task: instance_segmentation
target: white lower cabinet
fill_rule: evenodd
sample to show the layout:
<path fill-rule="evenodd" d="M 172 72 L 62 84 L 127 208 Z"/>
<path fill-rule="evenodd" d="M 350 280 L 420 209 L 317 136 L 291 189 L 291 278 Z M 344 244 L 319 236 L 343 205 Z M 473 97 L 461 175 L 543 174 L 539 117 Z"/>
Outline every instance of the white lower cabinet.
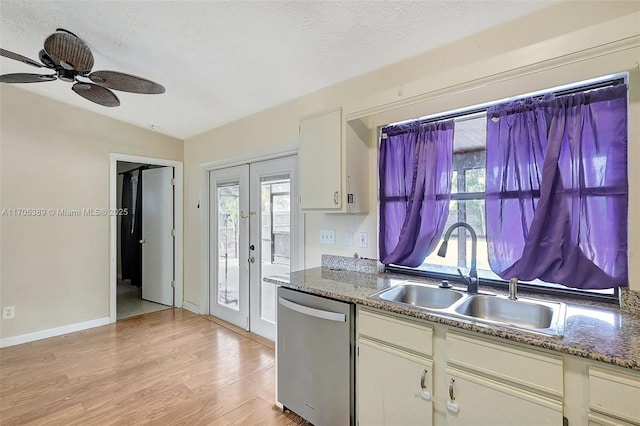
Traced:
<path fill-rule="evenodd" d="M 358 307 L 357 326 L 357 359 L 356 372 L 357 376 L 356 397 L 357 421 L 360 426 L 381 425 L 405 426 L 422 425 L 429 426 L 433 424 L 433 404 L 431 398 L 433 387 L 433 361 L 431 357 L 432 350 L 433 328 L 417 321 L 398 318 Z"/>
<path fill-rule="evenodd" d="M 554 425 L 562 425 L 563 419 L 562 403 L 558 401 L 499 382 L 467 372 L 453 368 L 447 368 L 446 377 L 448 385 L 447 406 L 447 425 L 496 426 L 529 425 L 533 426 Z"/>
<path fill-rule="evenodd" d="M 372 425 L 432 425 L 432 405 L 431 398 L 432 376 L 432 363 L 427 359 L 375 342 L 364 339 L 360 339 L 358 348 L 359 352 L 358 361 L 358 396 L 357 400 L 359 425 L 363 426 Z"/>
<path fill-rule="evenodd" d="M 548 354 L 472 335 L 448 331 L 446 336 L 447 378 L 447 425 L 482 425 L 501 426 L 520 425 L 524 426 L 563 425 L 563 362 L 561 357 Z"/>
<path fill-rule="evenodd" d="M 359 355 L 356 368 L 357 380 L 356 394 L 357 419 L 360 426 L 377 425 L 400 425 L 541 426 L 547 425 L 592 426 L 640 426 L 640 372 L 551 351 L 539 350 L 529 346 L 412 318 L 358 306 L 357 333 Z"/>
<path fill-rule="evenodd" d="M 590 366 L 588 370 L 589 378 L 589 425 L 640 425 L 640 374 L 624 373 L 613 369 Z"/>

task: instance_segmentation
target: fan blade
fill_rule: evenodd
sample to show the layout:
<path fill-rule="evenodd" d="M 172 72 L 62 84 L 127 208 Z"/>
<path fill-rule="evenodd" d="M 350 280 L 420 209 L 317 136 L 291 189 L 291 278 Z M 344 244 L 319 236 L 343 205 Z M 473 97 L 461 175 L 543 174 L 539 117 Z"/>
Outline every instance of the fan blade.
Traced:
<path fill-rule="evenodd" d="M 95 83 L 111 89 L 127 92 L 143 94 L 161 94 L 165 92 L 165 87 L 150 80 L 119 72 L 113 71 L 96 71 L 87 76 L 88 78 Z"/>
<path fill-rule="evenodd" d="M 98 85 L 90 83 L 77 83 L 72 86 L 72 90 L 79 95 L 88 100 L 106 107 L 116 107 L 120 105 L 120 102 L 116 95 L 108 89 Z"/>
<path fill-rule="evenodd" d="M 36 61 L 33 60 L 26 57 L 10 51 L 0 48 L 0 56 L 6 57 L 14 60 L 19 61 L 32 66 L 37 67 L 44 67 L 44 66 Z"/>
<path fill-rule="evenodd" d="M 39 52 L 39 58 L 42 63 L 45 67 L 54 69 L 56 68 L 56 64 L 54 62 L 47 54 L 44 50 L 45 49 L 41 49 Z"/>
<path fill-rule="evenodd" d="M 0 82 L 5 83 L 32 83 L 49 81 L 53 81 L 57 79 L 56 75 L 44 75 L 25 73 L 16 73 L 12 74 L 8 74 L 0 75 Z"/>
<path fill-rule="evenodd" d="M 55 64 L 59 64 L 64 68 L 70 70 L 74 70 L 80 73 L 86 73 L 90 71 L 94 64 L 94 58 L 89 48 L 86 43 L 76 36 L 66 31 L 60 31 L 51 35 L 45 40 L 44 49 L 47 55 L 52 59 Z"/>
<path fill-rule="evenodd" d="M 77 38 L 80 38 L 77 35 L 70 31 L 66 29 L 62 28 L 56 28 L 56 32 L 64 32 L 69 34 Z"/>

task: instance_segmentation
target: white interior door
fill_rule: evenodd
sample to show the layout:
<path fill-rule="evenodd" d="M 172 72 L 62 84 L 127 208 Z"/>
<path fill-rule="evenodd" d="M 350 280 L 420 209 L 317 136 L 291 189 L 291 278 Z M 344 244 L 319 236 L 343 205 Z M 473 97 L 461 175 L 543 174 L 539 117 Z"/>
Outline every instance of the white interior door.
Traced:
<path fill-rule="evenodd" d="M 153 302 L 172 306 L 174 302 L 173 273 L 174 240 L 173 233 L 173 171 L 173 167 L 162 167 L 142 171 L 142 292 L 142 298 Z"/>
<path fill-rule="evenodd" d="M 250 229 L 250 322 L 250 330 L 255 333 L 271 340 L 275 339 L 275 312 L 276 302 L 275 285 L 262 281 L 265 276 L 288 274 L 297 260 L 296 241 L 298 225 L 299 197 L 297 195 L 297 157 L 287 157 L 280 159 L 258 162 L 250 165 L 250 211 L 257 213 L 251 216 Z"/>
<path fill-rule="evenodd" d="M 210 257 L 209 261 L 210 269 L 210 313 L 215 316 L 249 331 L 249 216 L 249 165 L 241 165 L 211 172 L 209 177 L 210 201 L 209 230 Z"/>

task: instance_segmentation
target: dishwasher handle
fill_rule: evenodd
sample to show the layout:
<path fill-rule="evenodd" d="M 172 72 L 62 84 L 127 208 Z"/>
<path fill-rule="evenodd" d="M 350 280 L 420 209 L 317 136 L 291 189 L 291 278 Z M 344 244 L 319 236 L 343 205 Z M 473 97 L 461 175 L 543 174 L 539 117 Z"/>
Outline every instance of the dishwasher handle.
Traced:
<path fill-rule="evenodd" d="M 346 314 L 339 313 L 317 309 L 295 303 L 284 298 L 279 296 L 279 303 L 283 306 L 300 313 L 306 315 L 328 320 L 339 322 L 346 322 Z"/>

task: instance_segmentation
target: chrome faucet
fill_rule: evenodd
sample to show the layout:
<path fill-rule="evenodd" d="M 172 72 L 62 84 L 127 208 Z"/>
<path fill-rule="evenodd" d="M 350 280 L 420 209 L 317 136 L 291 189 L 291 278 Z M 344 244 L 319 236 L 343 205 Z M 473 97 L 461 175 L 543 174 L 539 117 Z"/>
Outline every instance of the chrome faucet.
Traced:
<path fill-rule="evenodd" d="M 464 276 L 459 267 L 458 269 L 458 273 L 467 285 L 467 293 L 478 293 L 478 278 L 476 266 L 477 250 L 477 236 L 475 230 L 468 224 L 464 222 L 456 222 L 448 228 L 444 235 L 443 242 L 440 247 L 437 255 L 441 257 L 445 257 L 448 245 L 448 241 L 453 230 L 459 227 L 463 227 L 469 231 L 471 235 L 472 241 L 471 266 L 468 276 Z"/>

